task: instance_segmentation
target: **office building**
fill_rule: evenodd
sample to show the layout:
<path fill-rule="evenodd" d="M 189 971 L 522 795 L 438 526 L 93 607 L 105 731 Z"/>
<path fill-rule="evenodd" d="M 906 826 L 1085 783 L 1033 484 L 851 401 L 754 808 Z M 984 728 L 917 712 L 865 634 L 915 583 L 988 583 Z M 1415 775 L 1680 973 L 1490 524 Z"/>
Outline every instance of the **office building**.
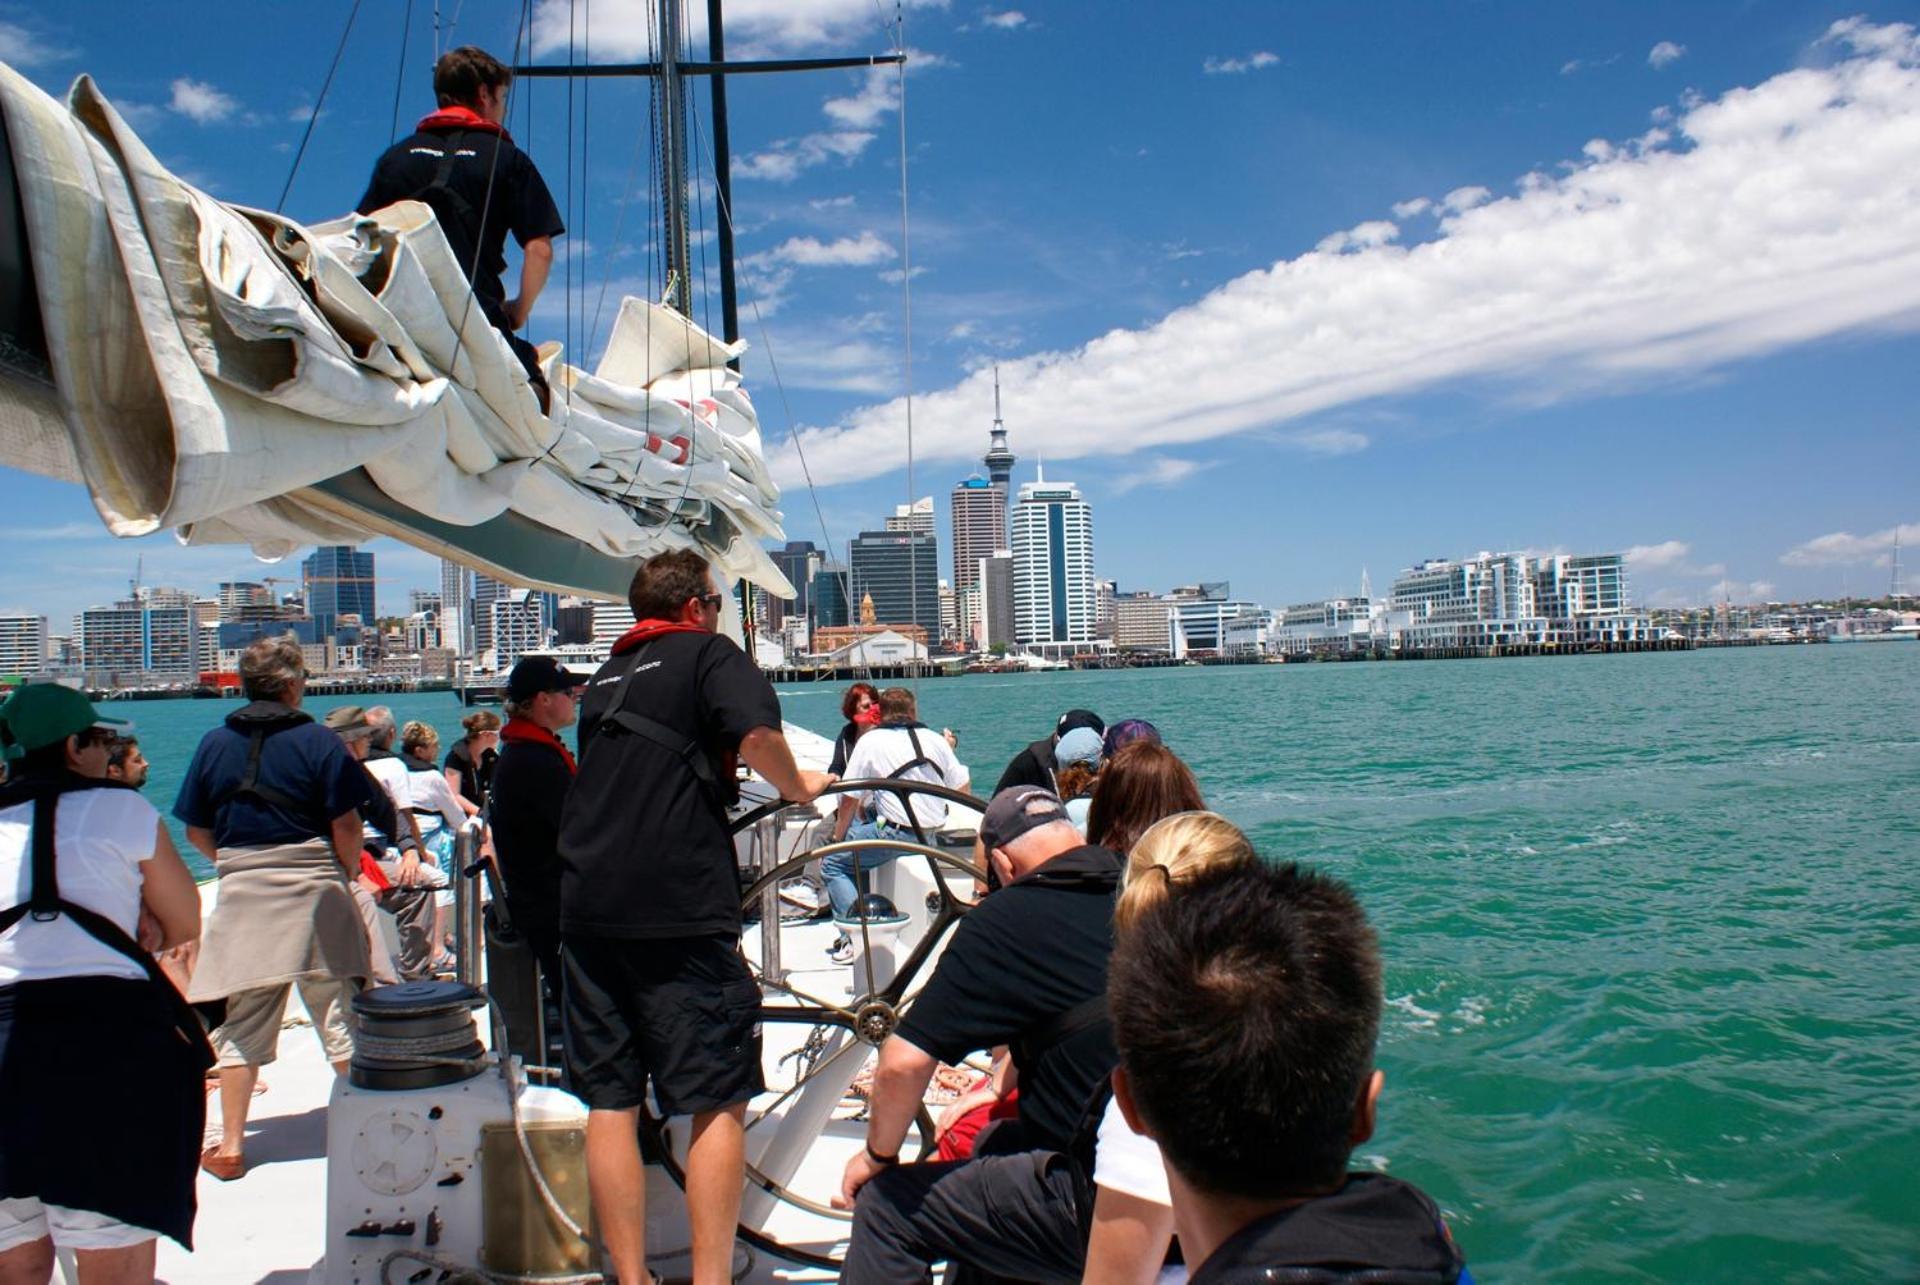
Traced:
<path fill-rule="evenodd" d="M 590 641 L 597 654 L 610 653 L 613 645 L 637 623 L 634 614 L 626 601 L 617 602 L 596 600 L 592 604 L 592 628 Z"/>
<path fill-rule="evenodd" d="M 473 574 L 466 566 L 444 558 L 441 563 L 440 590 L 442 647 L 461 658 L 470 656 L 474 650 Z"/>
<path fill-rule="evenodd" d="M 916 532 L 933 536 L 935 529 L 934 507 L 932 497 L 927 496 L 908 504 L 896 505 L 893 514 L 884 520 L 884 530 L 891 532 Z"/>
<path fill-rule="evenodd" d="M 917 625 L 929 639 L 938 637 L 940 621 L 935 537 L 930 533 L 907 531 L 871 531 L 862 533 L 851 542 L 849 564 L 851 596 L 856 603 L 871 598 L 877 623 L 885 625 Z"/>
<path fill-rule="evenodd" d="M 15 613 L 0 614 L 0 677 L 30 677 L 38 674 L 48 667 L 50 640 L 48 619 L 44 616 Z"/>
<path fill-rule="evenodd" d="M 1041 479 L 1022 486 L 1012 514 L 1012 544 L 1017 642 L 1023 646 L 1092 643 L 1095 639 L 1096 598 L 1091 509 L 1073 483 L 1048 483 Z"/>
<path fill-rule="evenodd" d="M 1171 608 L 1166 599 L 1147 590 L 1115 595 L 1113 607 L 1114 615 L 1114 642 L 1116 649 L 1126 652 L 1164 654 L 1171 650 Z"/>
<path fill-rule="evenodd" d="M 1013 553 L 1007 550 L 998 550 L 981 558 L 978 563 L 976 591 L 979 613 L 975 627 L 975 646 L 982 651 L 989 651 L 996 647 L 1012 648 L 1017 638 Z"/>
<path fill-rule="evenodd" d="M 375 555 L 352 546 L 320 546 L 302 564 L 302 580 L 307 610 L 322 638 L 334 633 L 344 617 L 353 617 L 357 623 L 369 627 L 375 625 Z"/>
<path fill-rule="evenodd" d="M 852 622 L 849 588 L 850 571 L 845 565 L 824 559 L 816 568 L 810 582 L 809 595 L 813 627 L 844 627 Z"/>
<path fill-rule="evenodd" d="M 804 620 L 811 619 L 812 603 L 811 590 L 813 577 L 823 560 L 823 553 L 810 541 L 789 541 L 784 548 L 770 553 L 771 559 L 795 588 L 795 597 L 790 601 L 775 601 L 770 612 L 769 627 L 777 630 L 789 616 L 798 616 Z"/>
<path fill-rule="evenodd" d="M 489 634 L 497 668 L 507 670 L 526 652 L 546 649 L 552 645 L 552 623 L 556 596 L 542 591 L 516 588 L 505 589 L 489 603 L 490 625 Z"/>
<path fill-rule="evenodd" d="M 1179 660 L 1193 655 L 1219 656 L 1227 654 L 1229 626 L 1244 616 L 1264 612 L 1259 604 L 1231 599 L 1229 582 L 1205 582 L 1177 588 L 1166 597 L 1169 610 L 1169 654 Z"/>
<path fill-rule="evenodd" d="M 510 592 L 510 586 L 476 571 L 472 578 L 473 654 L 477 656 L 493 648 L 493 606 Z"/>
<path fill-rule="evenodd" d="M 976 474 L 958 484 L 951 491 L 950 501 L 953 551 L 953 585 L 960 598 L 959 624 L 962 636 L 970 638 L 976 631 L 965 590 L 976 585 L 980 560 L 1006 547 L 1007 518 L 1005 490 Z"/>

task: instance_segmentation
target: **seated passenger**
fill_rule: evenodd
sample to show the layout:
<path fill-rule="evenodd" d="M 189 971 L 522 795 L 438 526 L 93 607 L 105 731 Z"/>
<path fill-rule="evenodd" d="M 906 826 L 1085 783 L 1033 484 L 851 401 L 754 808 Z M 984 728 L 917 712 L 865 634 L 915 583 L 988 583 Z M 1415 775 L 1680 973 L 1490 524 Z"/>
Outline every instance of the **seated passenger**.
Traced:
<path fill-rule="evenodd" d="M 1198 810 L 1205 807 L 1196 778 L 1183 761 L 1158 741 L 1141 740 L 1125 746 L 1105 762 L 1094 789 L 1085 828 L 1088 840 L 1125 857 L 1146 829 L 1163 818 L 1181 812 Z"/>
<path fill-rule="evenodd" d="M 1068 711 L 1060 717 L 1052 735 L 1032 743 L 1017 753 L 1009 763 L 995 787 L 995 794 L 1018 785 L 1031 785 L 1053 792 L 1057 791 L 1055 750 L 1061 738 L 1076 728 L 1089 727 L 1097 734 L 1104 732 L 1105 725 L 1098 715 L 1088 710 L 1076 709 Z"/>
<path fill-rule="evenodd" d="M 1061 738 L 1055 749 L 1058 788 L 1056 792 L 1066 805 L 1070 817 L 1084 834 L 1093 790 L 1102 762 L 1102 742 L 1100 734 L 1089 728 L 1077 728 Z"/>
<path fill-rule="evenodd" d="M 845 774 L 847 780 L 881 779 L 929 782 L 963 790 L 970 784 L 969 771 L 954 758 L 946 736 L 919 723 L 915 695 L 907 688 L 888 688 L 880 694 L 881 723 L 860 736 L 849 756 Z M 862 794 L 842 794 L 834 826 L 834 841 L 857 839 L 913 838 L 915 823 L 927 834 L 945 822 L 948 806 L 945 800 L 924 794 L 904 798 L 898 793 L 880 789 Z M 821 861 L 822 875 L 835 920 L 846 922 L 860 893 L 855 872 L 871 870 L 898 858 L 898 851 L 874 849 L 830 855 Z M 845 928 L 830 950 L 837 964 L 852 960 L 852 941 Z M 873 810 L 872 820 L 856 819 L 867 805 Z"/>
<path fill-rule="evenodd" d="M 1131 923 L 1112 953 L 1110 1008 L 1120 1063 L 1112 1087 L 1127 1123 L 1159 1143 L 1165 1158 L 1177 1232 L 1196 1285 L 1289 1279 L 1453 1282 L 1471 1279 L 1435 1204 L 1415 1186 L 1384 1174 L 1348 1172 L 1351 1150 L 1372 1135 L 1382 1077 L 1373 1060 L 1382 1006 L 1381 966 L 1376 938 L 1351 890 L 1330 877 L 1294 865 L 1255 865 L 1204 870 Z"/>
<path fill-rule="evenodd" d="M 990 858 L 1000 870 L 1003 886 L 962 919 L 927 984 L 881 1049 L 874 1078 L 865 1146 L 848 1161 L 837 1205 L 856 1208 L 842 1283 L 929 1281 L 931 1263 L 949 1258 L 1020 1279 L 1054 1279 L 1079 1273 L 1079 1237 L 1070 1217 L 1066 1236 L 1036 1232 L 1059 1227 L 1058 1210 L 1071 1207 L 1077 1178 L 1063 1156 L 1113 1060 L 1103 1001 L 1119 862 L 1111 852 L 1083 843 L 1056 796 L 1030 786 L 997 794 L 980 825 Z M 1021 1089 L 1019 1120 L 1000 1125 L 973 1160 L 898 1165 L 898 1152 L 937 1064 L 1003 1043 L 1010 1046 Z"/>

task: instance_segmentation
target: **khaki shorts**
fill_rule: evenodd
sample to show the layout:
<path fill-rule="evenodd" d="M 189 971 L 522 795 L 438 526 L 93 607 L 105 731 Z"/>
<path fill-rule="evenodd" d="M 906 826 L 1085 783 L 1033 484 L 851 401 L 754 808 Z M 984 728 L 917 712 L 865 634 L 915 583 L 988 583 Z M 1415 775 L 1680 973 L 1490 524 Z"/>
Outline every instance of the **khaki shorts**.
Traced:
<path fill-rule="evenodd" d="M 330 1063 L 349 1059 L 353 1049 L 350 1001 L 360 988 L 358 980 L 321 978 L 244 991 L 228 997 L 226 1020 L 210 1034 L 220 1067 L 269 1064 L 276 1059 L 278 1037 L 287 1008 L 290 990 L 296 985 Z"/>
<path fill-rule="evenodd" d="M 45 1204 L 34 1197 L 0 1199 L 0 1253 L 35 1242 L 50 1235 L 58 1249 L 79 1251 L 129 1248 L 157 1239 L 160 1232 L 121 1222 L 92 1211 Z"/>

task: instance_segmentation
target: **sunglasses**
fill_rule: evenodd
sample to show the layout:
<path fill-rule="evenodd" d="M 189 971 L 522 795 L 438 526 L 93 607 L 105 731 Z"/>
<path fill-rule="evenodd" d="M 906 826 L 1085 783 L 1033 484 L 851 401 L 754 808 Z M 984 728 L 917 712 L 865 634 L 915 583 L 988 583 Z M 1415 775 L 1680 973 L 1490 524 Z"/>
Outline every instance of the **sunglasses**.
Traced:
<path fill-rule="evenodd" d="M 699 597 L 699 601 L 716 611 L 721 611 L 726 597 L 718 593 L 712 593 Z"/>

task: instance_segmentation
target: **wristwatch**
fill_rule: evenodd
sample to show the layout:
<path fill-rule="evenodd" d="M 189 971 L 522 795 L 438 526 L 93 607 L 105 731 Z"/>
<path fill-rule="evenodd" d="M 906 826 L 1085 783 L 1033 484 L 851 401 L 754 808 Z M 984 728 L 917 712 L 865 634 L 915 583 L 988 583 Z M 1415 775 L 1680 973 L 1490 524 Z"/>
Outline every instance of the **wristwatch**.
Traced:
<path fill-rule="evenodd" d="M 864 1146 L 867 1157 L 875 1164 L 884 1167 L 896 1166 L 899 1162 L 899 1154 L 883 1155 L 876 1152 L 868 1141 Z"/>

